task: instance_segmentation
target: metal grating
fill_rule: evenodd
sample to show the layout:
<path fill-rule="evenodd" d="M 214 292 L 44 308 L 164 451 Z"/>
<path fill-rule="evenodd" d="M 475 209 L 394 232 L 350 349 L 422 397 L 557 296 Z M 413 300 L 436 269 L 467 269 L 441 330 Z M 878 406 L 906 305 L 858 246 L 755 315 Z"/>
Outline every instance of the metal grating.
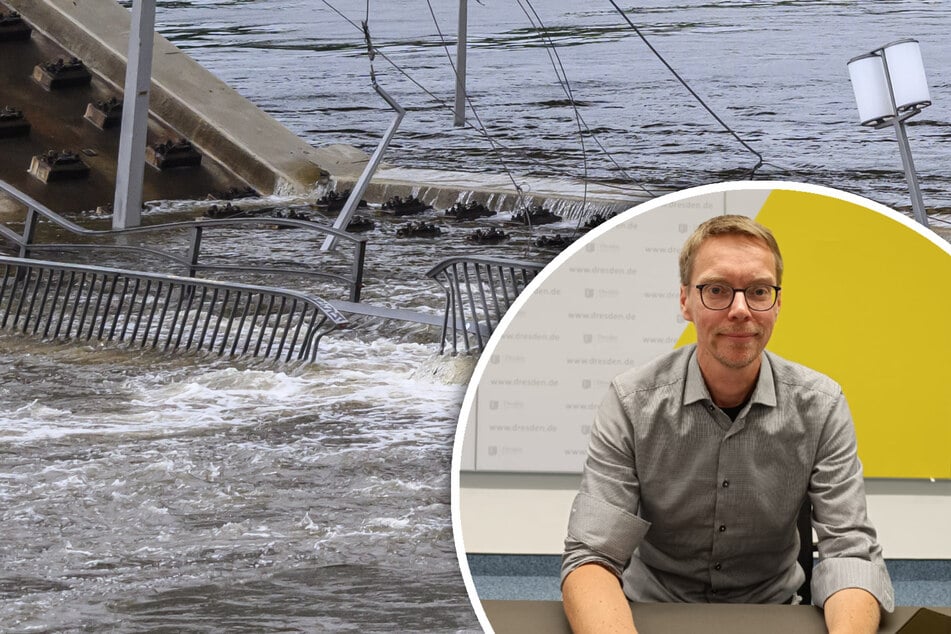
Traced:
<path fill-rule="evenodd" d="M 134 348 L 150 348 L 162 351 L 207 352 L 229 357 L 240 356 L 264 357 L 279 360 L 314 360 L 321 337 L 348 324 L 346 318 L 325 300 L 290 291 L 273 288 L 90 266 L 83 266 L 0 256 L 0 328 L 52 340 L 112 342 Z"/>
<path fill-rule="evenodd" d="M 508 309 L 522 291 L 544 266 L 543 264 L 499 258 L 470 256 L 461 256 L 443 260 L 426 274 L 442 287 L 446 295 L 445 311 L 442 329 L 441 352 L 445 352 L 447 341 L 451 342 L 453 353 L 480 351 L 484 349 L 488 339 Z"/>

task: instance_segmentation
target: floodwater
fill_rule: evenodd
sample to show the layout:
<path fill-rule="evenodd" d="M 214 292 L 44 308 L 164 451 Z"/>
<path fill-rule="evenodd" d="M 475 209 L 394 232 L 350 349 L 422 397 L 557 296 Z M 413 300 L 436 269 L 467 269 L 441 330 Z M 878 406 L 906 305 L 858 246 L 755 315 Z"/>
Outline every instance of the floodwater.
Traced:
<path fill-rule="evenodd" d="M 328 341 L 318 364 L 278 368 L 19 341 L 6 335 L 0 339 L 0 361 L 9 369 L 0 391 L 0 512 L 5 538 L 0 545 L 0 622 L 4 631 L 291 631 L 453 631 L 473 625 L 452 550 L 448 503 L 449 441 L 461 395 L 461 385 L 443 377 L 448 362 L 435 360 L 432 346 L 386 339 Z"/>
<path fill-rule="evenodd" d="M 379 84 L 409 111 L 386 157 L 401 166 L 499 173 L 506 167 L 516 180 L 529 175 L 581 179 L 584 175 L 637 191 L 654 192 L 746 177 L 758 161 L 695 100 L 606 0 L 582 3 L 565 0 L 468 0 L 467 84 L 472 106 L 466 117 L 473 127 L 453 128 L 454 76 L 443 42 L 454 59 L 458 2 L 451 0 L 158 0 L 157 20 L 161 31 L 212 71 L 314 145 L 349 143 L 371 152 L 393 115 L 372 88 L 361 21 L 366 20 L 373 44 L 384 53 L 372 62 Z M 951 14 L 945 2 L 772 0 L 763 2 L 686 0 L 618 3 L 642 34 L 722 120 L 765 160 L 755 178 L 803 181 L 840 188 L 896 208 L 910 205 L 894 131 L 861 128 L 846 66 L 849 59 L 901 38 L 918 38 L 934 104 L 909 121 L 908 133 L 927 208 L 951 209 L 951 154 L 945 147 L 951 131 L 951 41 L 946 36 Z M 560 70 L 587 131 L 581 144 L 578 120 L 554 67 Z"/>
<path fill-rule="evenodd" d="M 478 627 L 465 593 L 453 550 L 449 506 L 449 466 L 455 423 L 472 359 L 439 356 L 436 332 L 428 327 L 358 320 L 353 329 L 325 338 L 316 364 L 279 365 L 46 343 L 0 334 L 0 361 L 7 370 L 0 390 L 0 629 L 13 632 L 138 631 L 304 632 L 465 631 Z M 496 148 L 474 129 L 452 129 L 453 79 L 436 25 L 450 41 L 455 33 L 455 2 L 434 1 L 435 22 L 425 0 L 371 1 L 368 24 L 373 43 L 439 102 L 378 56 L 373 63 L 379 82 L 410 110 L 387 158 L 400 166 L 578 179 L 584 175 L 637 191 L 658 191 L 745 176 L 757 160 L 692 100 L 608 3 L 537 2 L 537 18 L 526 0 L 469 0 L 469 86 L 474 106 Z M 755 176 L 832 185 L 899 208 L 909 204 L 892 132 L 860 128 L 844 63 L 856 55 L 904 36 L 920 39 L 935 104 L 914 119 L 909 132 L 927 206 L 951 210 L 951 154 L 942 148 L 951 128 L 951 41 L 945 36 L 951 16 L 943 2 L 699 2 L 623 4 L 631 19 L 720 116 L 767 161 Z M 362 32 L 320 0 L 158 0 L 157 28 L 211 70 L 314 145 L 343 142 L 371 150 L 392 116 L 372 89 Z M 503 220 L 448 227 L 443 240 L 393 240 L 394 223 L 380 218 L 369 236 L 367 302 L 440 312 L 441 293 L 423 274 L 431 265 L 465 247 L 463 232 Z M 237 259 L 279 249 L 286 259 L 318 258 L 312 245 L 279 231 L 266 239 L 229 241 L 227 251 Z M 579 139 L 576 115 L 557 80 L 543 38 L 525 13 L 548 28 L 583 120 L 594 133 Z M 512 257 L 549 258 L 518 231 L 508 243 L 479 251 Z M 367 18 L 367 3 L 327 1 L 354 23 Z M 156 205 L 151 214 L 177 213 L 196 204 Z M 571 232 L 567 221 L 541 230 Z"/>

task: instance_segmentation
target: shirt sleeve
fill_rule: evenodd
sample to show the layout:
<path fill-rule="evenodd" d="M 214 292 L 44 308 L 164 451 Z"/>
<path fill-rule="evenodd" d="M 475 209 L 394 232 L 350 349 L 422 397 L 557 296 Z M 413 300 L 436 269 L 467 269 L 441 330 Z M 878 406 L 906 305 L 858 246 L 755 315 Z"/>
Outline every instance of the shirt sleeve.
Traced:
<path fill-rule="evenodd" d="M 562 582 L 569 573 L 582 564 L 597 563 L 608 568 L 619 577 L 629 561 L 634 550 L 646 534 L 650 524 L 636 515 L 640 491 L 635 462 L 632 427 L 614 385 L 600 405 L 589 438 L 587 457 L 582 476 L 581 486 L 570 511 L 561 576 Z"/>
<path fill-rule="evenodd" d="M 821 606 L 833 593 L 846 588 L 861 588 L 871 593 L 886 611 L 891 612 L 895 606 L 892 586 L 875 530 L 868 519 L 862 467 L 858 458 L 854 425 L 844 396 L 840 391 L 824 423 L 810 480 L 809 495 L 813 510 L 813 524 L 819 540 L 819 561 L 813 573 L 812 590 L 814 604 Z"/>

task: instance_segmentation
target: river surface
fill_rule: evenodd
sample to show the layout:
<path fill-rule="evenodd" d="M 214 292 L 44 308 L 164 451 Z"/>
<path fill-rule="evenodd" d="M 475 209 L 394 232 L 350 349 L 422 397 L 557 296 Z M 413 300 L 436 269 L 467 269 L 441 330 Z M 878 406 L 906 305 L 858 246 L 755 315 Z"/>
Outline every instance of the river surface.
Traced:
<path fill-rule="evenodd" d="M 0 334 L 0 364 L 7 368 L 0 394 L 0 630 L 14 632 L 130 631 L 311 632 L 463 631 L 477 629 L 453 552 L 449 506 L 450 446 L 471 360 L 440 357 L 433 329 L 358 320 L 354 328 L 325 338 L 316 364 L 271 365 L 47 343 Z M 353 23 L 367 18 L 374 44 L 434 98 L 378 56 L 373 65 L 381 84 L 409 110 L 387 158 L 400 166 L 573 179 L 588 177 L 636 191 L 659 191 L 746 176 L 757 160 L 702 110 L 607 3 L 537 2 L 490 0 L 469 0 L 469 87 L 473 105 L 494 144 L 476 130 L 452 128 L 453 79 L 438 30 L 454 43 L 456 4 L 432 0 L 436 21 L 423 0 L 330 3 Z M 755 176 L 831 185 L 904 209 L 909 202 L 893 133 L 859 127 L 845 65 L 849 58 L 904 36 L 920 39 L 934 104 L 911 122 L 909 133 L 928 208 L 951 209 L 951 155 L 945 144 L 951 128 L 951 10 L 944 2 L 681 2 L 622 3 L 632 19 L 690 84 L 767 161 Z M 370 152 L 392 116 L 370 85 L 365 43 L 360 29 L 319 0 L 158 0 L 157 28 L 223 79 L 314 145 L 348 142 Z M 381 219 L 369 238 L 366 301 L 439 313 L 442 295 L 422 275 L 435 262 L 465 246 L 461 228 L 450 228 L 442 241 L 392 239 L 394 222 Z M 314 245 L 277 236 L 259 240 L 234 239 L 226 251 L 238 259 L 277 249 L 288 259 L 316 258 Z M 556 77 L 538 22 L 546 25 L 587 128 L 582 152 L 576 117 Z M 531 237 L 517 232 L 509 242 L 482 252 L 541 260 L 554 255 L 531 247 Z M 152 214 L 177 213 L 201 204 L 156 205 Z M 574 225 L 563 223 L 544 230 L 570 232 Z"/>
<path fill-rule="evenodd" d="M 409 111 L 386 158 L 402 166 L 496 172 L 507 166 L 515 179 L 528 175 L 581 179 L 584 175 L 636 190 L 661 191 L 746 176 L 757 160 L 704 111 L 606 0 L 592 2 L 504 0 L 469 0 L 467 82 L 472 106 L 466 119 L 475 127 L 453 128 L 454 77 L 443 41 L 454 59 L 458 2 L 449 0 L 194 0 L 158 1 L 158 29 L 224 80 L 315 145 L 346 142 L 371 152 L 393 115 L 371 88 L 366 47 L 359 23 L 366 19 L 374 45 L 384 53 L 373 62 L 379 83 Z M 945 147 L 951 131 L 951 9 L 945 1 L 707 1 L 617 2 L 653 46 L 722 119 L 766 161 L 755 177 L 804 181 L 836 187 L 900 208 L 910 204 L 893 130 L 861 128 L 846 65 L 850 59 L 897 39 L 918 38 L 934 104 L 909 121 L 909 137 L 927 208 L 951 209 L 951 154 Z M 553 67 L 559 66 L 588 130 L 582 151 L 576 116 Z M 482 123 L 492 143 L 477 131 Z"/>

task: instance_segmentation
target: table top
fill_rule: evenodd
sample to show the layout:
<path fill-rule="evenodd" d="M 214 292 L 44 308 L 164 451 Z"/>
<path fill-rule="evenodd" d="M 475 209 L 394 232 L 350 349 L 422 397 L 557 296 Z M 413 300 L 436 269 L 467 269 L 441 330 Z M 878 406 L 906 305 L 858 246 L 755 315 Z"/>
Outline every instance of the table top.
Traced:
<path fill-rule="evenodd" d="M 639 634 L 661 634 L 673 632 L 703 632 L 707 634 L 761 634 L 766 631 L 775 634 L 825 634 L 826 630 L 822 611 L 814 606 L 728 604 L 673 604 L 646 603 L 633 605 L 632 609 Z M 496 634 L 528 634 L 536 632 L 571 634 L 560 601 L 520 601 L 488 600 L 481 604 Z M 918 607 L 898 606 L 893 613 L 884 615 L 879 630 L 879 634 L 894 634 L 918 611 Z M 951 616 L 951 607 L 932 607 L 931 610 Z"/>

